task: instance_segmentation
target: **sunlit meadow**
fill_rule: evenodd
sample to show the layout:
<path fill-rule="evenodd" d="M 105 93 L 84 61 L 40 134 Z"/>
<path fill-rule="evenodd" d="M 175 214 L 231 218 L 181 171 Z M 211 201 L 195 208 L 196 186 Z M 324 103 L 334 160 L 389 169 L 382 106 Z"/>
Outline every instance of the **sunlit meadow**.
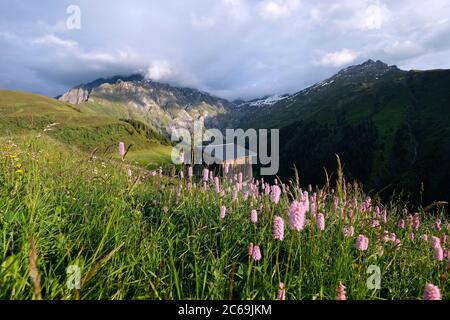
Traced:
<path fill-rule="evenodd" d="M 437 204 L 410 213 L 401 202 L 380 203 L 376 196 L 368 197 L 357 183 L 347 182 L 340 172 L 325 186 L 311 187 L 303 183 L 301 167 L 290 182 L 270 185 L 260 179 L 246 185 L 239 182 L 240 176 L 228 181 L 215 177 L 213 172 L 204 172 L 203 176 L 191 177 L 186 166 L 149 171 L 128 162 L 123 148 L 124 161 L 82 152 L 75 148 L 70 148 L 44 135 L 4 138 L 0 144 L 0 299 L 317 299 L 449 299 L 450 295 L 448 244 L 449 226 L 441 205 Z M 70 285 L 70 265 L 80 269 L 79 289 Z"/>

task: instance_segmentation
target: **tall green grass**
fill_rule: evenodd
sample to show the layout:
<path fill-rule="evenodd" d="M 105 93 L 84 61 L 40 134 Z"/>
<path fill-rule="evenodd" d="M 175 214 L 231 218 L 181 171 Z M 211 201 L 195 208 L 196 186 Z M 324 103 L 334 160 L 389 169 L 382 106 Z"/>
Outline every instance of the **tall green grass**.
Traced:
<path fill-rule="evenodd" d="M 436 235 L 449 234 L 441 211 L 434 212 L 444 221 L 442 231 L 434 230 L 435 217 L 422 210 L 420 214 L 422 223 L 413 240 L 409 240 L 409 231 L 397 228 L 398 218 L 403 215 L 403 208 L 395 203 L 387 204 L 389 214 L 388 223 L 379 229 L 370 227 L 371 214 L 354 211 L 355 236 L 362 233 L 370 238 L 369 251 L 359 253 L 355 248 L 355 237 L 343 237 L 344 220 L 340 219 L 341 206 L 335 209 L 333 203 L 336 195 L 342 205 L 354 197 L 360 203 L 367 197 L 357 185 L 346 184 L 341 176 L 332 191 L 331 183 L 320 190 L 324 195 L 318 209 L 326 215 L 325 231 L 318 230 L 312 217 L 308 214 L 309 225 L 300 232 L 290 231 L 287 223 L 286 208 L 299 192 L 299 183 L 294 181 L 276 206 L 264 193 L 259 199 L 245 198 L 243 191 L 233 200 L 232 184 L 222 181 L 223 196 L 216 194 L 213 187 L 180 178 L 167 172 L 154 176 L 144 169 L 117 161 L 101 159 L 78 151 L 45 135 L 40 137 L 28 136 L 0 139 L 0 299 L 274 299 L 280 281 L 285 283 L 287 299 L 335 299 L 339 282 L 346 284 L 348 299 L 417 299 L 421 297 L 425 284 L 430 282 L 440 287 L 443 298 L 450 298 L 449 272 L 445 261 L 435 261 L 429 242 L 420 239 L 421 234 Z M 281 242 L 273 240 L 272 227 L 274 215 L 281 215 L 285 221 L 285 239 Z M 381 271 L 381 290 L 369 289 L 367 268 L 371 265 L 379 266 Z M 67 286 L 69 276 L 67 268 L 74 265 L 81 269 L 81 289 L 72 289 Z M 395 231 L 403 244 L 399 250 L 380 239 L 383 230 Z M 262 260 L 256 263 L 247 255 L 250 241 L 261 247 Z M 251 223 L 249 216 L 253 208 L 259 213 L 257 225 Z M 228 207 L 225 220 L 218 219 L 221 205 Z M 133 173 L 128 178 L 128 167 Z"/>

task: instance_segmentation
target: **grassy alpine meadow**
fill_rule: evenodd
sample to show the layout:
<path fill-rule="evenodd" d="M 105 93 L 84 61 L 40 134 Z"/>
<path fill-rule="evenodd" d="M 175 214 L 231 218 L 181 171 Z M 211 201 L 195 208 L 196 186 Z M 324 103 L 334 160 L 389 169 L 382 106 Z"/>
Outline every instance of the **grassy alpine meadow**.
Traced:
<path fill-rule="evenodd" d="M 125 161 L 104 159 L 64 144 L 47 134 L 0 138 L 0 299 L 293 299 L 450 299 L 448 240 L 449 226 L 440 204 L 414 212 L 408 212 L 401 203 L 382 204 L 364 194 L 357 183 L 349 183 L 339 174 L 336 182 L 315 189 L 300 184 L 301 176 L 285 184 L 270 185 L 260 179 L 243 185 L 238 177 L 226 182 L 205 169 L 203 177 L 190 177 L 188 168 L 183 167 L 185 174 L 180 176 L 179 168 L 149 171 Z"/>

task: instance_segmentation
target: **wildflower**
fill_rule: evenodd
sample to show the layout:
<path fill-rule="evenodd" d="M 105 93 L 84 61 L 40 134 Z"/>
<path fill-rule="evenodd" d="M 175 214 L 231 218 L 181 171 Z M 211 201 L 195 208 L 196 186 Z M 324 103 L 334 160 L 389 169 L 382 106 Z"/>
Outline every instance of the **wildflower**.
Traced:
<path fill-rule="evenodd" d="M 341 283 L 343 282 L 340 282 L 337 290 L 338 294 L 337 295 L 336 300 L 346 300 L 346 287 Z"/>
<path fill-rule="evenodd" d="M 132 173 L 131 169 L 128 169 L 127 172 L 128 178 L 131 178 L 132 177 Z"/>
<path fill-rule="evenodd" d="M 348 214 L 347 214 L 349 219 L 352 219 L 353 217 L 353 210 L 349 210 Z"/>
<path fill-rule="evenodd" d="M 179 154 L 178 160 L 180 164 L 184 164 L 185 160 L 185 156 L 183 151 L 182 150 Z"/>
<path fill-rule="evenodd" d="M 305 220 L 305 212 L 306 212 L 305 208 L 303 204 L 297 201 L 294 201 L 290 206 L 288 209 L 288 219 L 290 227 L 292 230 L 299 231 L 303 229 L 304 228 Z"/>
<path fill-rule="evenodd" d="M 443 259 L 444 254 L 443 251 L 442 247 L 438 246 L 440 247 L 435 247 L 434 250 L 434 258 L 438 261 L 442 261 Z"/>
<path fill-rule="evenodd" d="M 189 166 L 188 171 L 188 176 L 189 178 L 193 177 L 193 170 L 192 166 Z"/>
<path fill-rule="evenodd" d="M 122 158 L 123 161 L 124 158 L 126 153 L 125 146 L 124 142 L 120 142 L 119 145 L 119 153 Z"/>
<path fill-rule="evenodd" d="M 219 178 L 217 177 L 214 178 L 215 189 L 216 193 L 220 193 L 220 185 Z"/>
<path fill-rule="evenodd" d="M 435 229 L 438 231 L 442 230 L 441 229 L 441 220 L 439 219 L 437 219 L 435 223 Z"/>
<path fill-rule="evenodd" d="M 256 224 L 258 219 L 257 211 L 253 209 L 251 212 L 250 218 L 252 223 Z"/>
<path fill-rule="evenodd" d="M 229 164 L 225 162 L 223 165 L 223 171 L 226 176 L 229 172 Z"/>
<path fill-rule="evenodd" d="M 252 257 L 255 262 L 256 262 L 260 261 L 262 257 L 261 254 L 260 247 L 257 245 L 256 244 L 253 248 Z"/>
<path fill-rule="evenodd" d="M 401 243 L 400 239 L 396 239 L 394 242 L 394 246 L 396 250 L 399 250 L 401 246 Z"/>
<path fill-rule="evenodd" d="M 362 211 L 366 212 L 371 210 L 371 199 L 372 198 L 368 197 L 362 202 L 361 207 L 361 211 Z"/>
<path fill-rule="evenodd" d="M 424 241 L 428 241 L 428 235 L 427 234 L 423 234 L 420 238 Z"/>
<path fill-rule="evenodd" d="M 418 213 L 416 213 L 413 217 L 413 225 L 412 225 L 414 229 L 418 230 L 420 226 L 420 218 Z"/>
<path fill-rule="evenodd" d="M 389 241 L 395 242 L 397 239 L 397 237 L 395 233 L 390 233 L 389 237 Z"/>
<path fill-rule="evenodd" d="M 423 300 L 441 300 L 441 296 L 440 291 L 438 287 L 430 283 L 429 283 L 427 284 L 426 284 L 423 295 Z"/>
<path fill-rule="evenodd" d="M 252 242 L 250 242 L 248 249 L 248 255 L 251 256 L 253 255 L 253 252 L 254 246 Z"/>
<path fill-rule="evenodd" d="M 447 252 L 448 266 L 446 267 L 450 268 L 450 248 Z"/>
<path fill-rule="evenodd" d="M 273 235 L 275 240 L 278 240 L 283 241 L 284 237 L 284 222 L 283 218 L 279 216 L 275 216 L 274 218 Z"/>
<path fill-rule="evenodd" d="M 321 213 L 319 213 L 316 218 L 316 224 L 318 229 L 322 231 L 325 229 L 325 218 L 323 214 Z"/>
<path fill-rule="evenodd" d="M 344 236 L 347 237 L 352 237 L 354 234 L 354 227 L 352 226 L 344 226 L 343 231 Z"/>
<path fill-rule="evenodd" d="M 363 235 L 359 235 L 356 242 L 356 249 L 362 251 L 366 251 L 368 249 L 369 239 Z"/>
<path fill-rule="evenodd" d="M 233 191 L 233 201 L 237 201 L 238 199 L 238 191 L 239 190 L 235 189 Z"/>
<path fill-rule="evenodd" d="M 382 245 L 377 245 L 376 250 L 376 254 L 380 257 L 382 257 L 384 254 L 384 249 Z"/>
<path fill-rule="evenodd" d="M 204 182 L 208 182 L 209 176 L 209 170 L 206 168 L 204 168 L 203 171 L 203 180 Z"/>
<path fill-rule="evenodd" d="M 333 205 L 334 211 L 336 211 L 339 204 L 339 198 L 336 196 L 335 196 L 333 201 Z"/>
<path fill-rule="evenodd" d="M 409 239 L 412 241 L 414 241 L 415 237 L 414 233 L 412 231 L 409 235 Z"/>
<path fill-rule="evenodd" d="M 270 198 L 273 203 L 278 204 L 279 200 L 280 200 L 281 190 L 279 186 L 275 185 L 271 187 L 271 189 Z"/>
<path fill-rule="evenodd" d="M 447 236 L 444 234 L 442 234 L 440 239 L 442 244 L 445 246 L 445 245 L 447 241 Z"/>
<path fill-rule="evenodd" d="M 225 206 L 221 206 L 220 211 L 220 219 L 222 219 L 222 221 L 225 217 L 226 212 L 226 208 Z"/>
<path fill-rule="evenodd" d="M 441 246 L 440 238 L 436 237 L 437 236 L 432 236 L 431 243 L 431 247 L 434 249 Z"/>
<path fill-rule="evenodd" d="M 279 285 L 279 287 L 277 293 L 277 300 L 285 300 L 285 296 L 286 292 L 285 290 L 284 283 L 280 282 Z"/>
<path fill-rule="evenodd" d="M 404 229 L 405 227 L 405 221 L 404 219 L 400 219 L 399 224 L 398 222 L 398 226 L 400 229 Z"/>
<path fill-rule="evenodd" d="M 379 228 L 380 226 L 380 224 L 378 220 L 375 219 L 371 221 L 371 227 L 374 228 Z"/>

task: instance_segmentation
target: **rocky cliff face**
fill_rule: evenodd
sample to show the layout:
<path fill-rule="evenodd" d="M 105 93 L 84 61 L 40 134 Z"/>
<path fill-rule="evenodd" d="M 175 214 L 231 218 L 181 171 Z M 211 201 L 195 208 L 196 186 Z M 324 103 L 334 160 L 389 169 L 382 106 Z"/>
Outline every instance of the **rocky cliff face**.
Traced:
<path fill-rule="evenodd" d="M 146 79 L 139 75 L 128 77 L 117 77 L 106 79 L 99 79 L 87 84 L 81 85 L 70 90 L 61 96 L 60 100 L 74 104 L 84 104 L 92 109 L 122 118 L 142 121 L 163 134 L 168 135 L 177 127 L 187 127 L 193 120 L 204 117 L 206 123 L 210 123 L 214 117 L 220 114 L 227 114 L 232 104 L 226 100 L 215 97 L 207 93 L 195 89 L 176 87 Z"/>
<path fill-rule="evenodd" d="M 74 88 L 63 94 L 59 99 L 59 100 L 70 103 L 75 104 L 80 104 L 80 103 L 88 101 L 89 96 L 89 92 L 87 89 L 80 87 L 76 88 Z"/>

